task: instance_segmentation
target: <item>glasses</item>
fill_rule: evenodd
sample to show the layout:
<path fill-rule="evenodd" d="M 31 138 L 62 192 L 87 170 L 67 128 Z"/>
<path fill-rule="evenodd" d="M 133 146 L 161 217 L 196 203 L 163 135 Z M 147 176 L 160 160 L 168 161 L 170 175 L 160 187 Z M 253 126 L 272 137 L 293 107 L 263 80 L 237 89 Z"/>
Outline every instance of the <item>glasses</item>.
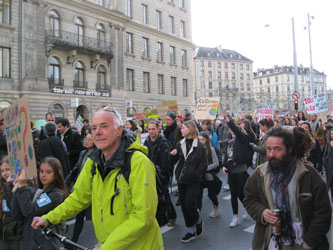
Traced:
<path fill-rule="evenodd" d="M 118 113 L 115 109 L 111 107 L 106 106 L 101 108 L 97 111 L 104 111 L 112 113 L 116 116 L 117 119 L 121 121 L 120 117 Z"/>

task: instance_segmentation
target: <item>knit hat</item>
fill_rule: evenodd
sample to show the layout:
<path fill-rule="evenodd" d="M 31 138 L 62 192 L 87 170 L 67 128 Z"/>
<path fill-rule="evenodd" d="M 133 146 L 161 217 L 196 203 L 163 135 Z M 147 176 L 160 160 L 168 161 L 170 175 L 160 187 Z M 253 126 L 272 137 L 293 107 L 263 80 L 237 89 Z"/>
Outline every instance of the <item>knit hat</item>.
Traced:
<path fill-rule="evenodd" d="M 168 116 L 174 120 L 176 119 L 176 115 L 172 112 L 168 112 L 170 113 L 167 113 L 167 117 Z"/>

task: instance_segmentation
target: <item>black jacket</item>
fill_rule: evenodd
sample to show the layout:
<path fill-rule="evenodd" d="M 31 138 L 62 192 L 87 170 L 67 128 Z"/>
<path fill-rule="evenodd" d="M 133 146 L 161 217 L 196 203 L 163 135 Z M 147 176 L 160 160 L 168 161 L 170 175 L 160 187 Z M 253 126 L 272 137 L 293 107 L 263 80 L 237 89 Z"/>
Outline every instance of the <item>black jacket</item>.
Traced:
<path fill-rule="evenodd" d="M 40 142 L 36 147 L 36 152 L 37 162 L 40 162 L 43 158 L 48 157 L 53 157 L 58 159 L 62 165 L 64 177 L 68 175 L 70 168 L 70 163 L 68 158 L 68 154 L 63 144 L 60 139 L 56 136 L 50 136 L 52 137 L 48 137 Z"/>
<path fill-rule="evenodd" d="M 0 238 L 1 240 L 14 241 L 18 241 L 21 239 L 23 231 L 23 224 L 22 220 L 18 220 L 9 212 L 3 212 L 1 208 L 0 211 L 0 231 L 1 235 Z M 13 184 L 12 182 L 6 182 L 4 186 L 4 191 L 5 195 L 3 199 L 4 200 L 6 200 L 6 204 L 11 212 L 11 208 L 12 192 Z"/>
<path fill-rule="evenodd" d="M 167 126 L 163 133 L 166 139 L 171 143 L 172 147 L 172 149 L 176 148 L 177 143 L 182 139 L 182 136 L 180 127 L 178 127 L 176 121 L 170 126 Z"/>
<path fill-rule="evenodd" d="M 44 236 L 41 234 L 41 230 L 34 230 L 31 226 L 32 221 L 35 216 L 41 216 L 46 214 L 55 208 L 64 201 L 64 197 L 63 192 L 59 189 L 51 186 L 43 192 L 47 194 L 51 201 L 49 204 L 39 207 L 36 201 L 33 201 L 34 194 L 37 190 L 37 188 L 26 186 L 25 187 L 19 188 L 14 192 L 13 197 L 11 203 L 11 211 L 12 215 L 19 220 L 23 221 L 23 227 L 24 231 L 22 236 L 20 249 L 23 250 L 47 249 L 50 250 L 56 249 L 54 246 L 54 241 L 46 241 Z M 38 246 L 43 246 L 39 249 Z"/>
<path fill-rule="evenodd" d="M 170 143 L 164 136 L 160 135 L 159 134 L 155 141 L 151 141 L 150 135 L 145 141 L 144 144 L 148 149 L 148 156 L 151 161 L 160 168 L 162 176 L 162 180 L 160 180 L 164 183 L 168 183 L 169 177 L 170 179 L 169 166 L 170 162 L 169 161 L 169 152 L 171 151 L 172 147 Z"/>
<path fill-rule="evenodd" d="M 249 136 L 241 132 L 237 126 L 235 124 L 233 120 L 230 120 L 227 124 L 228 126 L 233 132 L 236 136 L 236 138 L 232 146 L 233 148 L 233 160 L 235 164 L 244 164 L 242 163 L 248 164 L 249 158 L 249 144 L 250 140 Z M 227 162 L 228 158 L 227 155 L 224 159 L 223 166 L 227 166 Z M 230 140 L 228 144 L 232 143 Z"/>
<path fill-rule="evenodd" d="M 178 161 L 179 161 L 176 167 L 175 174 L 177 182 L 181 184 L 190 184 L 199 183 L 204 174 L 206 173 L 208 165 L 207 160 L 206 151 L 204 147 L 198 139 L 194 139 L 191 147 L 186 158 L 186 143 L 187 139 L 184 139 L 179 142 L 176 147 L 178 153 L 175 156 L 171 155 L 171 160 L 174 165 Z"/>
<path fill-rule="evenodd" d="M 79 133 L 75 132 L 70 128 L 69 128 L 65 134 L 63 140 L 65 143 L 67 148 L 69 160 L 70 162 L 70 170 L 75 167 L 76 163 L 78 162 L 80 153 L 84 148 L 81 137 Z"/>

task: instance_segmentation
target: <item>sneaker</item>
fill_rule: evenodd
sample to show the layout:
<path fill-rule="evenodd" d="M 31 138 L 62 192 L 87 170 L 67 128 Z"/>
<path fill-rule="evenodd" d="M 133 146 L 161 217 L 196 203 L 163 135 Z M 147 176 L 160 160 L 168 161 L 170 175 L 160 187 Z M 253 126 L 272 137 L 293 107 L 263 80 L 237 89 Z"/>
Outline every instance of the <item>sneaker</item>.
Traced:
<path fill-rule="evenodd" d="M 201 222 L 196 224 L 196 236 L 198 236 L 202 235 L 203 231 L 203 220 L 201 220 Z"/>
<path fill-rule="evenodd" d="M 220 214 L 219 207 L 218 206 L 214 206 L 214 208 L 212 212 L 211 212 L 209 216 L 212 218 L 218 217 Z"/>
<path fill-rule="evenodd" d="M 222 190 L 223 188 L 223 192 L 224 190 L 225 192 L 230 190 L 229 184 L 225 184 L 227 185 L 223 186 Z"/>
<path fill-rule="evenodd" d="M 189 233 L 187 233 L 181 240 L 182 243 L 186 243 L 196 239 L 195 234 Z"/>
<path fill-rule="evenodd" d="M 229 227 L 233 228 L 239 225 L 239 221 L 238 218 L 239 217 L 233 216 L 231 223 L 230 222 Z"/>
<path fill-rule="evenodd" d="M 174 227 L 176 223 L 176 219 L 170 219 L 167 224 L 168 227 Z"/>

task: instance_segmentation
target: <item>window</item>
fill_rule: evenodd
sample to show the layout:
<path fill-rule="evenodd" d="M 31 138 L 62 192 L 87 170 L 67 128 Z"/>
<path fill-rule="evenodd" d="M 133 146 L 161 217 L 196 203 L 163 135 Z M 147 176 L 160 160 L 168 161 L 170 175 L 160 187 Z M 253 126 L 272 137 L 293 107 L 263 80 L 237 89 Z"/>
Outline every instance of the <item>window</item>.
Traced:
<path fill-rule="evenodd" d="M 87 87 L 85 83 L 85 69 L 83 63 L 79 61 L 78 60 L 75 64 L 74 77 L 74 87 L 84 88 L 88 88 Z"/>
<path fill-rule="evenodd" d="M 242 73 L 240 73 L 240 80 L 243 80 L 244 78 L 244 74 Z"/>
<path fill-rule="evenodd" d="M 213 93 L 211 92 L 209 92 L 209 97 L 213 97 Z"/>
<path fill-rule="evenodd" d="M 125 11 L 125 15 L 129 17 L 132 17 L 132 0 L 125 0 L 126 2 Z"/>
<path fill-rule="evenodd" d="M 261 86 L 262 84 L 262 80 L 260 78 L 259 82 Z"/>
<path fill-rule="evenodd" d="M 182 67 L 187 67 L 187 51 L 186 50 L 182 50 L 181 52 L 182 62 Z"/>
<path fill-rule="evenodd" d="M 212 81 L 209 81 L 209 89 L 213 89 L 213 86 Z"/>
<path fill-rule="evenodd" d="M 240 70 L 243 70 L 243 64 L 240 64 Z"/>
<path fill-rule="evenodd" d="M 54 57 L 50 57 L 49 60 L 49 66 L 48 79 L 49 83 L 56 85 L 60 85 L 61 81 L 60 70 L 60 65 L 58 59 Z"/>
<path fill-rule="evenodd" d="M 210 61 L 208 61 L 208 67 L 212 68 L 210 67 L 212 67 L 212 62 Z"/>
<path fill-rule="evenodd" d="M 232 79 L 235 80 L 236 79 L 235 74 L 235 72 L 232 72 Z"/>
<path fill-rule="evenodd" d="M 242 91 L 243 89 L 244 91 L 244 83 L 242 81 L 240 85 L 242 86 L 240 86 Z"/>
<path fill-rule="evenodd" d="M 179 0 L 179 6 L 184 9 L 185 9 L 185 0 Z"/>
<path fill-rule="evenodd" d="M 212 78 L 212 71 L 208 71 L 208 77 L 211 78 Z"/>
<path fill-rule="evenodd" d="M 169 16 L 169 32 L 173 34 L 175 33 L 174 24 L 174 17 L 173 16 Z"/>
<path fill-rule="evenodd" d="M 60 19 L 58 13 L 53 10 L 51 10 L 50 13 L 50 19 L 51 31 L 53 36 L 57 37 L 59 36 L 60 24 Z"/>
<path fill-rule="evenodd" d="M 290 80 L 290 76 L 288 74 L 286 77 L 286 81 L 289 82 Z"/>
<path fill-rule="evenodd" d="M 0 0 L 0 22 L 1 24 L 5 24 L 9 25 L 11 20 L 11 0 Z"/>
<path fill-rule="evenodd" d="M 275 82 L 278 82 L 278 76 L 275 76 Z"/>
<path fill-rule="evenodd" d="M 218 62 L 217 65 L 218 68 L 221 68 L 221 62 Z"/>
<path fill-rule="evenodd" d="M 221 72 L 219 70 L 218 74 L 218 78 L 221 79 Z"/>
<path fill-rule="evenodd" d="M 183 79 L 183 96 L 186 97 L 188 96 L 188 84 L 187 79 Z"/>
<path fill-rule="evenodd" d="M 235 69 L 235 63 L 232 63 L 232 69 Z"/>
<path fill-rule="evenodd" d="M 270 84 L 270 78 L 267 78 L 267 84 Z"/>
<path fill-rule="evenodd" d="M 228 69 L 228 64 L 229 63 L 225 62 L 225 69 Z"/>
<path fill-rule="evenodd" d="M 165 93 L 164 90 L 164 76 L 159 74 L 158 77 L 158 92 L 159 94 L 163 94 Z"/>
<path fill-rule="evenodd" d="M 106 82 L 106 70 L 104 66 L 103 65 L 99 65 L 101 66 L 98 66 L 97 71 L 97 85 L 98 89 L 102 89 L 105 90 L 107 89 Z"/>
<path fill-rule="evenodd" d="M 279 86 L 276 86 L 276 92 L 280 91 L 279 90 Z"/>
<path fill-rule="evenodd" d="M 200 66 L 203 67 L 204 67 L 204 61 L 202 60 L 200 60 Z"/>
<path fill-rule="evenodd" d="M 162 12 L 158 10 L 156 10 L 156 25 L 158 29 L 162 29 Z"/>
<path fill-rule="evenodd" d="M 131 91 L 135 91 L 134 78 L 134 70 L 130 69 L 128 69 L 126 70 L 127 80 L 128 90 Z"/>
<path fill-rule="evenodd" d="M 150 76 L 148 72 L 143 72 L 143 91 L 146 93 L 150 93 Z"/>
<path fill-rule="evenodd" d="M 163 43 L 159 42 L 157 42 L 157 60 L 159 61 L 163 61 Z"/>
<path fill-rule="evenodd" d="M 103 25 L 102 24 L 98 24 L 97 27 L 97 44 L 98 48 L 104 48 L 105 46 L 105 30 Z"/>
<path fill-rule="evenodd" d="M 142 4 L 142 23 L 147 24 L 148 24 L 148 6 L 144 4 Z"/>
<path fill-rule="evenodd" d="M 126 32 L 126 52 L 132 54 L 134 54 L 133 37 L 133 34 L 128 32 Z"/>
<path fill-rule="evenodd" d="M 143 36 L 142 41 L 142 56 L 146 58 L 150 57 L 149 56 L 149 40 L 148 38 L 144 38 Z"/>
<path fill-rule="evenodd" d="M 79 46 L 83 46 L 84 40 L 84 29 L 83 22 L 81 18 L 77 17 L 76 19 L 75 17 L 75 30 L 76 44 Z"/>
<path fill-rule="evenodd" d="M 225 72 L 225 79 L 228 79 L 228 72 Z"/>
<path fill-rule="evenodd" d="M 6 48 L 0 47 L 0 78 L 10 78 L 11 76 L 11 60 L 10 56 L 11 54 L 11 50 L 10 48 Z"/>
<path fill-rule="evenodd" d="M 246 64 L 246 70 L 250 70 L 250 68 L 249 64 Z"/>
<path fill-rule="evenodd" d="M 248 80 L 250 80 L 250 74 L 246 74 L 247 81 Z"/>
<path fill-rule="evenodd" d="M 247 90 L 250 91 L 251 89 L 250 88 L 250 84 L 248 82 L 247 86 Z"/>
<path fill-rule="evenodd" d="M 184 21 L 181 21 L 180 24 L 180 36 L 184 38 L 186 37 L 186 26 Z"/>
<path fill-rule="evenodd" d="M 100 6 L 104 6 L 104 0 L 96 0 L 96 4 Z"/>
<path fill-rule="evenodd" d="M 170 46 L 170 64 L 176 64 L 176 50 L 174 46 Z"/>
<path fill-rule="evenodd" d="M 175 96 L 177 95 L 176 81 L 176 77 L 171 77 L 171 94 Z"/>

